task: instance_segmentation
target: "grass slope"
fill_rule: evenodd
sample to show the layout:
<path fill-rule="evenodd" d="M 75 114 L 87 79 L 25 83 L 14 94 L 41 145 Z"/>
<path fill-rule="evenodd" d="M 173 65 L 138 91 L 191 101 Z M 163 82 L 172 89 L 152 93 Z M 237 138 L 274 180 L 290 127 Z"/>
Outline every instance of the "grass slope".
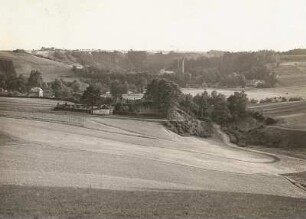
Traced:
<path fill-rule="evenodd" d="M 17 73 L 20 74 L 24 74 L 25 76 L 29 76 L 31 71 L 34 70 L 38 70 L 42 72 L 43 77 L 44 81 L 51 81 L 55 79 L 56 78 L 67 78 L 65 79 L 71 78 L 74 76 L 70 65 L 55 61 L 43 58 L 38 57 L 28 53 L 20 53 L 8 51 L 0 51 L 0 59 L 12 60 Z"/>
<path fill-rule="evenodd" d="M 286 102 L 278 103 L 262 104 L 250 107 L 250 109 L 255 110 L 261 112 L 266 116 L 272 117 L 277 119 L 280 121 L 275 125 L 266 127 L 262 132 L 265 134 L 260 136 L 262 137 L 257 136 L 257 138 L 268 139 L 269 142 L 274 142 L 274 147 L 280 147 L 290 149 L 297 148 L 301 149 L 300 153 L 305 153 L 306 131 L 306 101 L 300 101 L 298 102 Z"/>
<path fill-rule="evenodd" d="M 304 101 L 301 101 L 297 102 L 282 102 L 278 103 L 262 104 L 250 107 L 250 109 L 260 111 L 266 116 L 272 117 L 280 120 L 280 121 L 279 125 L 283 127 L 294 129 L 300 129 L 306 131 L 306 102 Z"/>

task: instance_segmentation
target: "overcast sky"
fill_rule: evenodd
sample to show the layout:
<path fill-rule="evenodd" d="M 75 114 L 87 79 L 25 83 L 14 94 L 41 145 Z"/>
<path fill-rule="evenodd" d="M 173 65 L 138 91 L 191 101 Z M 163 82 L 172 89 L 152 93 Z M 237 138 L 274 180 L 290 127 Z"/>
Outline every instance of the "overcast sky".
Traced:
<path fill-rule="evenodd" d="M 72 49 L 102 49 L 111 50 L 115 49 L 154 50 L 206 51 L 212 49 L 237 51 L 269 49 L 280 50 L 286 50 L 296 48 L 306 48 L 306 0 L 0 0 L 0 49 L 14 49 L 18 48 L 31 49 L 36 49 L 42 46 Z"/>

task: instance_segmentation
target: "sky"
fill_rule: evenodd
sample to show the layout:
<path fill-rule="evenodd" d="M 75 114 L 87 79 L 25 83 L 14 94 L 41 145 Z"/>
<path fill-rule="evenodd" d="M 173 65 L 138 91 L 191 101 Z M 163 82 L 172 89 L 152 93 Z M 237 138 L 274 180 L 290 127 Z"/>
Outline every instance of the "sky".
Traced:
<path fill-rule="evenodd" d="M 42 47 L 53 47 L 67 49 L 144 50 L 205 51 L 211 50 L 246 51 L 268 49 L 282 51 L 297 48 L 306 48 L 306 0 L 0 0 L 0 50 L 23 49 L 38 49 Z"/>

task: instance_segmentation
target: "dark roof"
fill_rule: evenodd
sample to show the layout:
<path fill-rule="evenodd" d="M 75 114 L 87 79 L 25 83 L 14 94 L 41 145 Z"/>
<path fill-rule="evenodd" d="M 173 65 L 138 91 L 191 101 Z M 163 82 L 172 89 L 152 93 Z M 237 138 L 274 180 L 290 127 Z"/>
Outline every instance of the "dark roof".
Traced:
<path fill-rule="evenodd" d="M 102 105 L 101 105 L 100 109 L 111 109 L 112 107 L 108 105 L 104 104 Z"/>

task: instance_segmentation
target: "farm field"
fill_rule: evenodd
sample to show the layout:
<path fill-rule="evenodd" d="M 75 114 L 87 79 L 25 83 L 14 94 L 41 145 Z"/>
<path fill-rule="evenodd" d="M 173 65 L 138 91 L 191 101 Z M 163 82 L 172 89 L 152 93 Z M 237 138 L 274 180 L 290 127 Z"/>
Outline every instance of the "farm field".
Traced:
<path fill-rule="evenodd" d="M 266 116 L 274 118 L 278 120 L 277 124 L 267 127 L 267 131 L 272 134 L 276 138 L 282 138 L 283 145 L 283 149 L 279 148 L 277 149 L 257 146 L 257 149 L 260 149 L 262 151 L 271 152 L 278 151 L 278 153 L 286 154 L 290 154 L 302 158 L 306 159 L 306 149 L 305 145 L 306 139 L 306 101 L 299 101 L 297 102 L 285 102 L 264 104 L 260 104 L 249 106 L 249 109 L 254 110 L 261 112 Z"/>
<path fill-rule="evenodd" d="M 305 99 L 306 97 L 306 85 L 302 86 L 303 85 L 299 86 L 286 87 L 272 88 L 234 88 L 230 89 L 210 88 L 203 89 L 199 88 L 182 88 L 182 92 L 186 94 L 190 94 L 194 96 L 198 94 L 200 94 L 206 90 L 209 94 L 214 90 L 218 92 L 223 94 L 228 97 L 236 92 L 239 92 L 244 91 L 249 99 L 254 99 L 259 100 L 268 98 L 279 97 L 284 97 L 288 98 L 293 97 L 301 97 Z"/>
<path fill-rule="evenodd" d="M 306 192 L 288 181 L 282 174 L 288 174 L 306 171 L 306 161 L 285 155 L 265 153 L 234 147 L 212 139 L 200 139 L 192 137 L 181 137 L 169 131 L 157 122 L 94 116 L 87 114 L 51 111 L 56 101 L 38 99 L 0 98 L 0 216 L 58 216 L 91 217 L 90 212 L 96 215 L 116 218 L 121 217 L 170 217 L 184 217 L 188 214 L 192 217 L 224 215 L 235 219 L 235 210 L 242 212 L 241 218 L 256 217 L 272 217 L 276 215 L 285 217 L 306 215 Z M 213 210 L 207 212 L 208 208 Z"/>
<path fill-rule="evenodd" d="M 257 99 L 257 100 L 274 97 L 284 96 L 289 97 L 288 95 L 283 95 L 283 93 L 278 93 L 278 92 L 268 88 L 264 89 L 250 88 L 233 88 L 229 89 L 211 88 L 202 89 L 192 88 L 182 88 L 182 92 L 186 94 L 190 94 L 194 96 L 198 94 L 200 94 L 206 90 L 209 94 L 213 91 L 218 91 L 216 92 L 221 93 L 227 97 L 233 94 L 235 93 L 233 92 L 239 92 L 244 91 L 247 95 L 249 99 Z"/>
<path fill-rule="evenodd" d="M 294 129 L 298 129 L 306 131 L 306 101 L 300 101 L 296 102 L 282 102 L 278 103 L 260 104 L 253 106 L 248 107 L 253 110 L 261 111 L 264 115 L 268 116 L 273 117 L 280 120 L 280 126 Z"/>

